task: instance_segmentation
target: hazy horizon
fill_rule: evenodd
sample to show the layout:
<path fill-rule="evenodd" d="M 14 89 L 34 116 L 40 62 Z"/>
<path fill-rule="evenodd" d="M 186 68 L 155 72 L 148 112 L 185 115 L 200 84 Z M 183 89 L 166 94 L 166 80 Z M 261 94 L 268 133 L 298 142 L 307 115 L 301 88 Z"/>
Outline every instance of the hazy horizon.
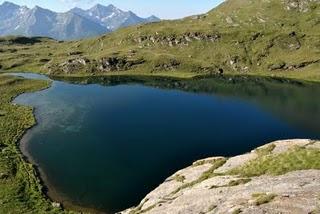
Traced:
<path fill-rule="evenodd" d="M 75 7 L 86 9 L 90 8 L 97 4 L 101 4 L 106 6 L 112 4 L 122 10 L 127 11 L 131 11 L 142 17 L 148 17 L 154 15 L 162 19 L 176 19 L 181 18 L 192 15 L 199 14 L 207 12 L 218 5 L 224 1 L 222 0 L 205 0 L 200 4 L 195 0 L 177 0 L 173 1 L 165 0 L 156 0 L 147 2 L 142 0 L 134 0 L 136 1 L 128 0 L 91 0 L 93 1 L 85 0 L 60 0 L 56 1 L 52 0 L 11 0 L 6 2 L 11 2 L 18 5 L 25 6 L 32 8 L 35 6 L 39 6 L 56 12 L 65 12 Z M 7 1 L 5 0 L 0 0 L 0 4 Z"/>

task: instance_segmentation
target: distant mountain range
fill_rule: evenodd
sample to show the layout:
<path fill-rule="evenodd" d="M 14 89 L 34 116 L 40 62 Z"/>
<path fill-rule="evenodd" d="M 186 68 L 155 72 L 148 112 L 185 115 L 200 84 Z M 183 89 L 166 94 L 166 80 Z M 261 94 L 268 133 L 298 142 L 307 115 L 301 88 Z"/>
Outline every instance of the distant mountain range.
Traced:
<path fill-rule="evenodd" d="M 151 16 L 147 18 L 142 18 L 130 11 L 123 11 L 112 5 L 106 6 L 98 4 L 88 10 L 84 10 L 79 8 L 74 8 L 67 12 L 63 13 L 59 13 L 46 9 L 37 6 L 31 9 L 25 6 L 21 6 L 8 2 L 4 2 L 0 7 L 0 36 L 12 35 L 35 36 L 41 36 L 50 37 L 59 40 L 70 40 L 79 39 L 96 36 L 116 30 L 120 28 L 143 23 L 154 22 L 160 21 L 160 19 L 154 16 Z"/>

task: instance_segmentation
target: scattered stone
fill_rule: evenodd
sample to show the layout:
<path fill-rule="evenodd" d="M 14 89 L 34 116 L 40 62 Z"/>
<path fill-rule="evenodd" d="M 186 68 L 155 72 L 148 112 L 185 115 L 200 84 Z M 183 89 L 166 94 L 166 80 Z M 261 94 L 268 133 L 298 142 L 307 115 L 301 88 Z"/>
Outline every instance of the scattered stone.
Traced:
<path fill-rule="evenodd" d="M 0 175 L 0 179 L 6 179 L 10 176 L 6 173 L 1 172 Z"/>
<path fill-rule="evenodd" d="M 294 10 L 305 13 L 309 11 L 310 9 L 310 3 L 319 1 L 317 0 L 284 0 L 285 9 L 288 10 Z"/>
<path fill-rule="evenodd" d="M 57 202 L 53 202 L 51 203 L 52 207 L 57 208 L 61 208 L 61 204 Z"/>
<path fill-rule="evenodd" d="M 228 16 L 227 18 L 226 16 L 226 22 L 229 24 L 233 24 L 234 23 L 232 18 Z"/>
<path fill-rule="evenodd" d="M 286 67 L 286 63 L 284 62 L 277 62 L 279 63 L 270 64 L 268 67 L 269 70 L 271 71 L 278 70 L 282 69 Z"/>
<path fill-rule="evenodd" d="M 198 41 L 213 42 L 218 41 L 216 40 L 220 39 L 220 35 L 217 33 L 210 34 L 206 34 L 201 32 L 188 32 L 181 35 L 159 35 L 161 34 L 157 33 L 154 35 L 144 36 L 140 36 L 136 38 L 133 39 L 133 41 L 140 44 L 144 44 L 146 46 L 153 44 L 159 44 L 168 46 L 172 47 L 177 46 L 188 46 L 190 42 Z"/>
<path fill-rule="evenodd" d="M 193 20 L 197 20 L 201 19 L 201 16 L 199 15 L 194 15 L 196 16 L 192 16 L 191 19 Z"/>

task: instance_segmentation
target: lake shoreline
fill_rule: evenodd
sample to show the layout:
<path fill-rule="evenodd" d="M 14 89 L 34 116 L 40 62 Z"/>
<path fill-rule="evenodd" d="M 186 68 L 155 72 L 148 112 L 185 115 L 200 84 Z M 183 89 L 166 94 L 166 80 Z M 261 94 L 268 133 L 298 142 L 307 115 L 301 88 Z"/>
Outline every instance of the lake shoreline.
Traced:
<path fill-rule="evenodd" d="M 61 195 L 55 190 L 54 185 L 52 185 L 44 172 L 38 164 L 34 160 L 31 155 L 28 151 L 28 140 L 31 130 L 35 128 L 39 125 L 39 122 L 36 115 L 36 108 L 32 108 L 32 112 L 35 122 L 34 126 L 25 129 L 24 133 L 21 138 L 17 142 L 17 146 L 19 150 L 23 160 L 27 163 L 32 165 L 33 169 L 34 169 L 36 178 L 41 182 L 39 183 L 42 187 L 42 193 L 47 201 L 48 199 L 52 203 L 60 203 L 55 205 L 60 207 L 64 210 L 70 210 L 78 212 L 87 212 L 97 214 L 102 214 L 106 213 L 101 211 L 93 208 L 85 207 L 76 204 L 66 197 Z M 53 80 L 49 78 L 51 82 L 48 87 L 40 90 L 34 92 L 39 92 L 47 90 L 52 87 Z M 12 98 L 11 103 L 15 105 L 14 100 L 18 97 L 23 94 L 29 93 L 31 92 L 24 92 L 26 93 L 17 94 L 17 96 Z"/>
<path fill-rule="evenodd" d="M 29 106 L 24 106 L 14 103 L 14 100 L 20 95 L 28 93 L 32 93 L 50 88 L 50 82 L 41 80 L 28 80 L 24 78 L 18 78 L 11 75 L 2 74 L 0 78 L 3 82 L 2 89 L 3 94 L 1 96 L 3 102 L 0 102 L 0 107 L 9 110 L 10 114 L 0 115 L 5 119 L 2 121 L 3 128 L 12 128 L 11 132 L 6 130 L 5 131 L 6 134 L 0 143 L 2 153 L 11 152 L 11 156 L 7 164 L 9 164 L 8 168 L 17 167 L 14 174 L 4 174 L 7 176 L 11 177 L 9 184 L 3 183 L 2 185 L 12 191 L 8 194 L 16 193 L 16 197 L 26 197 L 27 201 L 22 202 L 18 199 L 8 197 L 10 201 L 8 201 L 0 210 L 6 210 L 6 206 L 16 203 L 10 212 L 20 208 L 18 207 L 28 210 L 33 203 L 32 210 L 36 210 L 45 209 L 52 210 L 52 207 L 44 193 L 43 189 L 43 185 L 36 171 L 35 167 L 26 160 L 26 158 L 20 149 L 19 143 L 27 131 L 32 128 L 35 124 L 33 113 L 33 109 Z M 17 185 L 24 188 L 23 191 L 15 192 L 15 188 Z M 14 124 L 10 124 L 11 117 L 17 117 Z"/>
<path fill-rule="evenodd" d="M 25 161 L 32 164 L 36 170 L 38 179 L 40 179 L 41 183 L 41 184 L 44 188 L 44 192 L 43 193 L 49 200 L 58 202 L 61 201 L 62 207 L 67 210 L 71 210 L 83 212 L 84 211 L 92 212 L 97 213 L 104 213 L 97 210 L 89 208 L 79 206 L 74 204 L 70 201 L 66 200 L 67 199 L 63 197 L 57 193 L 51 192 L 46 190 L 46 188 L 50 190 L 50 183 L 42 171 L 40 167 L 36 165 L 34 160 L 33 162 L 30 153 L 29 155 L 27 150 L 28 136 L 28 132 L 33 128 L 37 126 L 39 121 L 37 121 L 36 113 L 36 109 L 33 109 L 33 115 L 36 121 L 35 125 L 30 128 L 26 129 L 18 144 L 19 146 L 20 151 L 24 157 Z M 15 100 L 13 99 L 12 99 L 11 103 Z M 51 87 L 51 86 L 47 88 L 45 89 L 47 89 Z"/>
<path fill-rule="evenodd" d="M 56 78 L 60 79 L 69 78 L 84 78 L 82 79 L 89 78 L 127 78 L 125 77 L 132 78 L 157 78 L 183 80 L 187 80 L 207 78 L 217 78 L 221 77 L 228 78 L 248 78 L 253 79 L 255 78 L 276 80 L 295 83 L 295 82 L 315 84 L 320 84 L 320 79 L 310 79 L 293 77 L 282 75 L 277 75 L 273 73 L 268 74 L 266 73 L 229 73 L 229 72 L 222 74 L 201 74 L 184 72 L 164 73 L 149 73 L 127 72 L 100 74 L 95 73 L 91 74 L 49 74 L 45 72 L 37 72 L 26 70 L 23 71 L 19 70 L 11 70 L 5 69 L 7 70 L 0 70 L 0 74 L 21 73 L 29 73 L 43 75 L 49 78 Z"/>
<path fill-rule="evenodd" d="M 28 137 L 28 131 L 32 130 L 33 127 L 34 128 L 39 124 L 35 124 L 31 129 L 26 130 L 26 132 L 21 139 L 18 144 L 22 155 L 25 162 L 31 164 L 35 170 L 37 178 L 40 180 L 40 184 L 42 185 L 43 189 L 43 193 L 47 199 L 51 201 L 51 203 L 59 203 L 62 209 L 65 210 L 70 210 L 78 212 L 86 212 L 96 214 L 105 214 L 105 212 L 91 208 L 78 205 L 66 196 L 62 196 L 56 189 L 55 191 L 54 185 L 51 184 L 48 178 L 40 166 L 34 161 L 32 157 L 29 153 L 27 148 L 29 143 L 26 137 Z"/>

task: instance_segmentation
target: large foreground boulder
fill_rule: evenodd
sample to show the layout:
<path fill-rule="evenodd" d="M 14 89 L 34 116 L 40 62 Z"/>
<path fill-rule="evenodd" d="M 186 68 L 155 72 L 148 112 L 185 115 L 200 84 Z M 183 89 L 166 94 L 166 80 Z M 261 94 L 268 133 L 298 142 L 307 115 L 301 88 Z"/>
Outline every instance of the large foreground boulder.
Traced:
<path fill-rule="evenodd" d="M 191 166 L 177 172 L 166 180 L 157 188 L 146 196 L 138 206 L 121 212 L 123 214 L 146 213 L 151 214 L 173 214 L 178 213 L 189 214 L 212 213 L 231 214 L 240 213 L 261 214 L 265 213 L 272 214 L 280 213 L 295 214 L 311 214 L 320 213 L 320 141 L 304 140 L 287 140 L 285 141 L 277 141 L 259 148 L 249 153 L 231 158 L 215 157 L 202 160 L 196 162 Z"/>

